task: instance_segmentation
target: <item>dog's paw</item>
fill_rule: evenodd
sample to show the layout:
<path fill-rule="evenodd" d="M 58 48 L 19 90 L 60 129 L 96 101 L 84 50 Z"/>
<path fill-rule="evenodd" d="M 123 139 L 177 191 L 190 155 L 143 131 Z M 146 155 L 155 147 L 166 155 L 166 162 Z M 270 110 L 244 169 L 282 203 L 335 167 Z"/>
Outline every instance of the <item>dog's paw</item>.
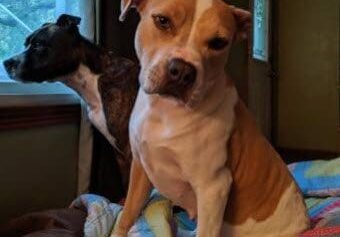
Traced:
<path fill-rule="evenodd" d="M 124 232 L 126 231 L 122 231 L 118 229 L 114 229 L 116 230 L 113 230 L 110 236 L 111 237 L 127 237 L 127 233 Z"/>
<path fill-rule="evenodd" d="M 127 237 L 127 235 L 114 233 L 111 233 L 110 237 Z"/>

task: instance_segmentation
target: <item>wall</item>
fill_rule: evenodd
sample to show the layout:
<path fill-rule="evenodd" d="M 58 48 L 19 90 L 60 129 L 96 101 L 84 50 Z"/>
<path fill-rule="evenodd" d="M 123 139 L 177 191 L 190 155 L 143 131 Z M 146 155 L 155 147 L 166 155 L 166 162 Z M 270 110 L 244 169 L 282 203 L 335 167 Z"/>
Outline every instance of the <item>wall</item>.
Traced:
<path fill-rule="evenodd" d="M 6 131 L 0 130 L 0 185 L 1 189 L 0 202 L 0 223 L 10 218 L 32 211 L 63 207 L 67 207 L 76 196 L 77 176 L 77 164 L 78 142 L 79 133 L 78 122 L 70 123 Z"/>
<path fill-rule="evenodd" d="M 339 33 L 340 25 L 339 18 L 340 0 L 301 0 L 297 1 L 291 0 L 283 0 L 278 2 L 278 55 L 276 59 L 278 68 L 277 101 L 277 128 L 276 137 L 277 145 L 284 148 L 308 150 L 340 152 L 339 89 Z"/>

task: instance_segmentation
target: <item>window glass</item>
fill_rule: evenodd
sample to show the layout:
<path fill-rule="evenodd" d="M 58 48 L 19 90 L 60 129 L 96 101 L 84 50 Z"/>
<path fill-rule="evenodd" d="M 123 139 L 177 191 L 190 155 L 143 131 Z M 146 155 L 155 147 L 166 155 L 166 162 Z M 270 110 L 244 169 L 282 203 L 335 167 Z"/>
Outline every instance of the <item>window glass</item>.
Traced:
<path fill-rule="evenodd" d="M 33 31 L 41 26 L 43 23 L 55 21 L 60 14 L 65 13 L 80 16 L 80 0 L 0 0 L 0 81 L 4 81 L 9 80 L 2 64 L 3 60 L 23 50 L 25 38 Z"/>
<path fill-rule="evenodd" d="M 254 26 L 253 35 L 253 58 L 263 61 L 268 62 L 269 48 L 268 36 L 269 32 L 268 33 L 269 19 L 269 1 L 267 0 L 254 0 L 254 5 L 253 28 Z"/>

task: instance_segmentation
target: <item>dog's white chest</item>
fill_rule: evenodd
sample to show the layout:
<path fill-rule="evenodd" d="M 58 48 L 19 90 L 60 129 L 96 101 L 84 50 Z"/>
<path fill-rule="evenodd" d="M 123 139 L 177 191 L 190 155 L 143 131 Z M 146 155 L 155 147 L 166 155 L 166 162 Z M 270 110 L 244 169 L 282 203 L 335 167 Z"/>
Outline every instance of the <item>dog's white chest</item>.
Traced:
<path fill-rule="evenodd" d="M 176 204 L 186 209 L 190 215 L 195 216 L 196 210 L 196 198 L 193 191 L 193 184 L 199 179 L 202 172 L 207 173 L 212 172 L 225 164 L 227 158 L 226 153 L 226 144 L 233 125 L 234 112 L 233 111 L 237 96 L 235 91 L 231 90 L 228 92 L 231 96 L 226 96 L 215 109 L 211 110 L 204 110 L 193 111 L 177 104 L 173 101 L 156 96 L 147 95 L 140 90 L 130 122 L 130 135 L 132 150 L 140 159 L 152 183 L 161 193 L 169 198 Z"/>
<path fill-rule="evenodd" d="M 112 145 L 116 148 L 116 140 L 113 136 L 109 131 L 107 127 L 107 123 L 103 108 L 103 105 L 100 93 L 98 87 L 98 78 L 101 76 L 91 72 L 91 70 L 85 65 L 81 64 L 76 72 L 72 74 L 67 76 L 61 81 L 74 90 L 81 96 L 88 106 L 88 116 L 91 122 L 106 138 L 110 143 Z"/>

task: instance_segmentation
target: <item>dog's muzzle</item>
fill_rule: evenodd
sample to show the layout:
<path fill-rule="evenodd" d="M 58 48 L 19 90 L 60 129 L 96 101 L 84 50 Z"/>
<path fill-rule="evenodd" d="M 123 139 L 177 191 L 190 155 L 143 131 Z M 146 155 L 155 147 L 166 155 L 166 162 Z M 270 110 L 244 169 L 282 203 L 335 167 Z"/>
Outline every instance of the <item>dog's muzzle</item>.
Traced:
<path fill-rule="evenodd" d="M 167 66 L 167 79 L 165 84 L 161 90 L 160 94 L 168 95 L 173 96 L 180 99 L 185 100 L 188 92 L 193 86 L 196 80 L 197 75 L 197 71 L 195 67 L 191 64 L 183 60 L 178 58 L 173 58 L 175 59 L 170 60 Z"/>
<path fill-rule="evenodd" d="M 9 73 L 14 69 L 18 67 L 19 63 L 19 61 L 14 59 L 7 59 L 9 60 L 5 60 L 4 63 L 3 62 L 5 68 L 8 73 Z"/>

